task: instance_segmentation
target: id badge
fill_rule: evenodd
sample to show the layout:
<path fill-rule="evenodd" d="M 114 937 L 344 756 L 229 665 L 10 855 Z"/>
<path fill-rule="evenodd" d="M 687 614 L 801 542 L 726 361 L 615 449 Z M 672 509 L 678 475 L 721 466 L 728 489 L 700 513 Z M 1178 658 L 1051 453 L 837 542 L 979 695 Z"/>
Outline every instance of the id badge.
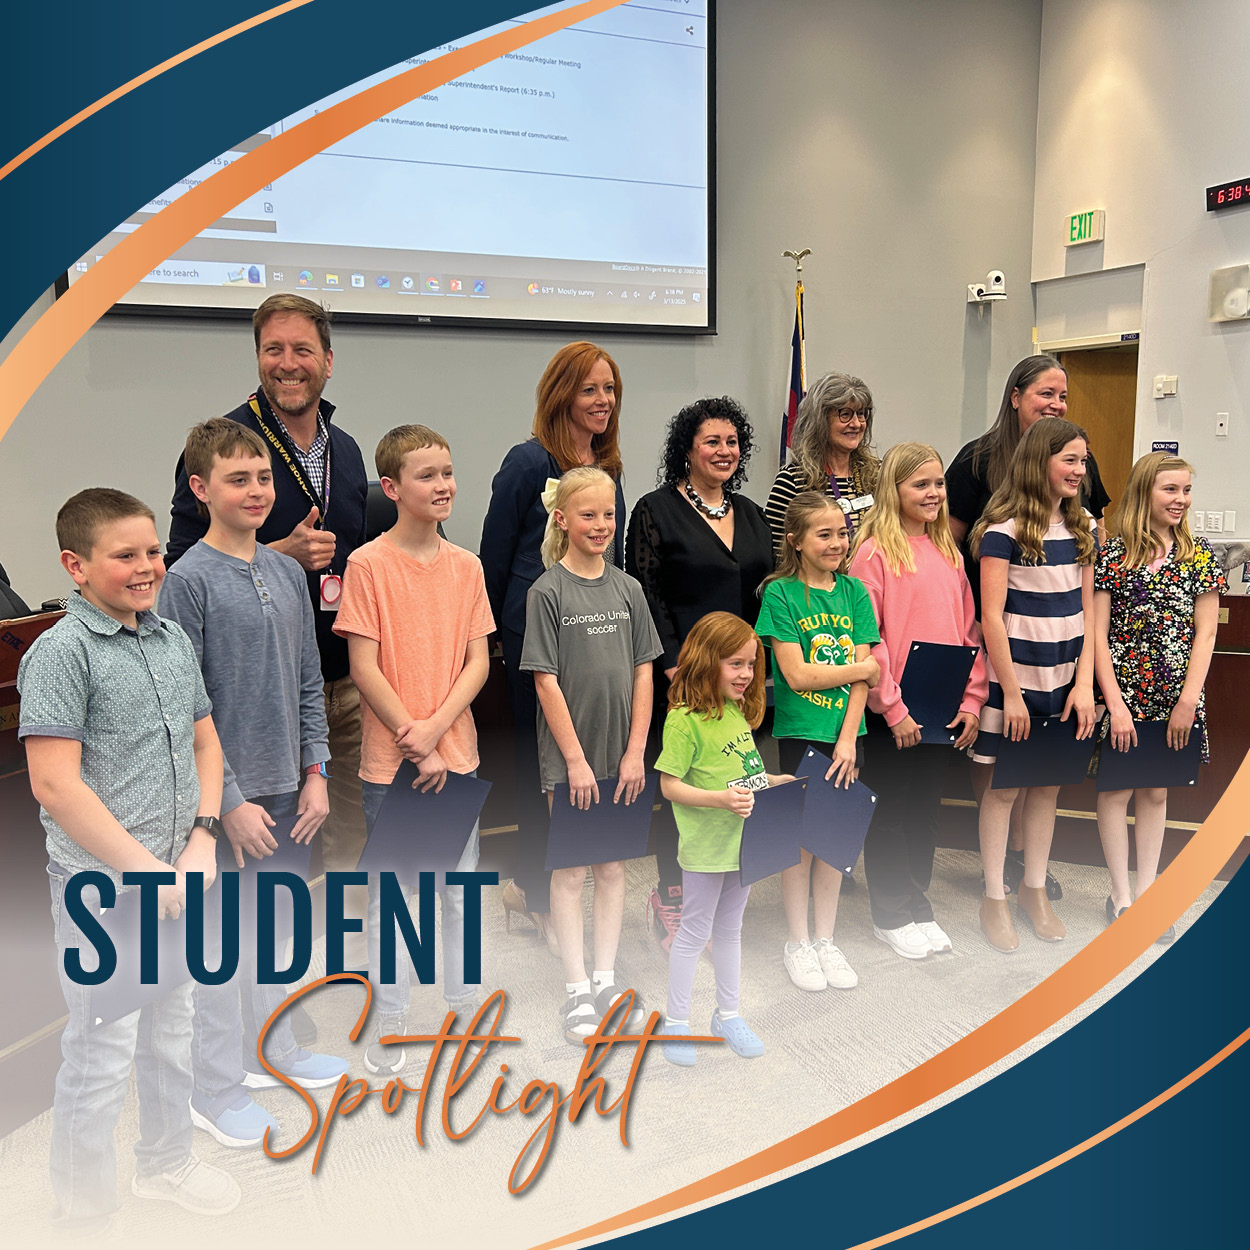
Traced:
<path fill-rule="evenodd" d="M 319 606 L 322 611 L 338 612 L 340 606 L 343 586 L 342 578 L 338 575 L 331 573 L 323 573 L 320 578 L 320 597 Z"/>
<path fill-rule="evenodd" d="M 843 511 L 849 515 L 866 511 L 874 505 L 875 500 L 873 494 L 864 494 L 850 499 L 842 498 L 838 500 Z"/>

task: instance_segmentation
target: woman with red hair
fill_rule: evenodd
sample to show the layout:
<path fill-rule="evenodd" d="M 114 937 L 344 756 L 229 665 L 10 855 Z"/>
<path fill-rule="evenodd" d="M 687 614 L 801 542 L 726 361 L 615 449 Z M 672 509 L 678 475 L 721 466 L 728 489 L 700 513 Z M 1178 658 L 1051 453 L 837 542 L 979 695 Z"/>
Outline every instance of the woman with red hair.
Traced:
<path fill-rule="evenodd" d="M 479 550 L 492 611 L 499 627 L 513 710 L 518 841 L 518 870 L 504 893 L 505 912 L 527 912 L 555 955 L 559 948 L 549 922 L 550 874 L 544 871 L 548 810 L 539 782 L 536 728 L 537 700 L 532 673 L 520 671 L 528 589 L 544 572 L 540 551 L 556 482 L 565 471 L 580 465 L 594 465 L 615 481 L 617 539 L 605 557 L 622 569 L 625 513 L 618 435 L 622 389 L 619 370 L 610 355 L 592 343 L 583 341 L 568 344 L 553 355 L 538 383 L 532 437 L 509 450 L 494 480 Z"/>

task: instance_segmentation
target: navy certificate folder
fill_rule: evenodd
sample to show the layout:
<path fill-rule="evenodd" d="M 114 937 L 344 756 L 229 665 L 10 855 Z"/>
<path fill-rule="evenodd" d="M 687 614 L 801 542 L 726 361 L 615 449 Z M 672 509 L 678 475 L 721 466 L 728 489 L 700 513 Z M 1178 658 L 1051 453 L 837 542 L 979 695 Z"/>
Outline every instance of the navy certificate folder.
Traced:
<path fill-rule="evenodd" d="M 1178 752 L 1167 745 L 1167 721 L 1133 721 L 1139 744 L 1125 752 L 1115 751 L 1108 738 L 1102 742 L 1096 786 L 1098 792 L 1157 787 L 1188 786 L 1196 785 L 1201 758 L 1201 742 L 1197 733 L 1192 733 L 1185 748 Z"/>
<path fill-rule="evenodd" d="M 416 765 L 404 759 L 385 798 L 358 864 L 358 870 L 374 874 L 392 871 L 401 883 L 417 887 L 420 872 L 445 873 L 456 869 L 491 787 L 489 782 L 468 775 L 449 772 L 441 792 L 423 792 L 412 787 L 418 775 Z"/>
<path fill-rule="evenodd" d="M 545 866 L 547 871 L 637 858 L 646 854 L 651 821 L 659 774 L 650 771 L 641 794 L 630 804 L 611 802 L 619 779 L 614 776 L 597 781 L 600 801 L 583 811 L 570 804 L 568 783 L 560 783 L 555 788 L 549 831 Z"/>
<path fill-rule="evenodd" d="M 848 790 L 824 779 L 833 761 L 808 747 L 799 769 L 810 776 L 799 841 L 804 850 L 849 875 L 857 862 L 876 808 L 877 796 L 861 782 L 855 781 Z"/>
<path fill-rule="evenodd" d="M 801 861 L 799 834 L 802 824 L 807 780 L 800 778 L 794 782 L 754 792 L 755 802 L 751 815 L 744 820 L 740 851 L 740 884 L 748 886 L 795 865 Z"/>
<path fill-rule="evenodd" d="M 972 668 L 980 649 L 973 647 L 914 641 L 909 651 L 900 686 L 900 692 L 911 716 L 921 728 L 921 743 L 950 745 L 956 741 L 959 733 L 946 727 L 957 715 Z"/>
<path fill-rule="evenodd" d="M 1000 741 L 992 779 L 992 788 L 997 789 L 1055 786 L 1078 784 L 1085 778 L 1096 741 L 1096 734 L 1079 741 L 1076 737 L 1076 714 L 1071 712 L 1066 722 L 1056 717 L 1033 717 L 1030 721 L 1029 738 L 1019 742 L 1012 742 L 1005 733 Z"/>

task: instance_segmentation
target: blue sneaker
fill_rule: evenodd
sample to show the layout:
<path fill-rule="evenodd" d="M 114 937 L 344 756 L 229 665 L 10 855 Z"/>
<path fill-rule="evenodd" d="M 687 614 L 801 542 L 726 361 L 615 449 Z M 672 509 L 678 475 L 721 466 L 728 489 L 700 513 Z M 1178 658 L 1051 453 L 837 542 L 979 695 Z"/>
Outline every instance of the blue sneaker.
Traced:
<path fill-rule="evenodd" d="M 742 1058 L 752 1058 L 761 1056 L 764 1052 L 764 1046 L 761 1040 L 750 1028 L 740 1016 L 722 1020 L 717 1009 L 712 1015 L 710 1031 L 713 1035 L 723 1037 L 733 1052 Z"/>
<path fill-rule="evenodd" d="M 246 1095 L 242 1095 L 239 1099 L 215 1117 L 198 1111 L 193 1104 L 190 1109 L 193 1124 L 208 1133 L 223 1146 L 236 1149 L 254 1147 L 262 1144 L 266 1129 L 271 1130 L 271 1137 L 276 1135 L 279 1130 L 278 1121 L 267 1111 Z"/>
<path fill-rule="evenodd" d="M 661 1048 L 664 1058 L 677 1066 L 693 1067 L 696 1063 L 696 1047 L 692 1041 L 661 1041 Z M 663 1037 L 688 1037 L 690 1033 L 689 1025 L 682 1023 L 672 1023 L 665 1021 L 657 1035 Z"/>
<path fill-rule="evenodd" d="M 346 1060 L 337 1057 L 314 1053 L 299 1049 L 289 1058 L 279 1062 L 271 1061 L 272 1065 L 291 1081 L 308 1090 L 317 1089 L 335 1084 L 340 1077 L 348 1073 L 349 1065 Z M 267 1071 L 253 1071 L 245 1069 L 242 1084 L 249 1088 L 263 1088 L 279 1086 L 281 1082 Z"/>

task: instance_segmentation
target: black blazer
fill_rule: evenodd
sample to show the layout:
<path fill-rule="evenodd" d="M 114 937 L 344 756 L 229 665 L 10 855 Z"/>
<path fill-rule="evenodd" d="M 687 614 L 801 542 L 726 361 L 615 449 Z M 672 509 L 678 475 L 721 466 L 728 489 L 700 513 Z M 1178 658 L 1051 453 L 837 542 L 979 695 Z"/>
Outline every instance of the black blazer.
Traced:
<path fill-rule="evenodd" d="M 741 494 L 731 495 L 735 521 L 732 551 L 673 485 L 665 485 L 636 502 L 629 522 L 625 569 L 641 583 L 664 650 L 662 664 L 665 669 L 675 666 L 682 642 L 698 619 L 712 611 L 727 611 L 754 625 L 759 612 L 758 586 L 775 567 L 771 534 L 765 515 L 755 502 Z"/>

